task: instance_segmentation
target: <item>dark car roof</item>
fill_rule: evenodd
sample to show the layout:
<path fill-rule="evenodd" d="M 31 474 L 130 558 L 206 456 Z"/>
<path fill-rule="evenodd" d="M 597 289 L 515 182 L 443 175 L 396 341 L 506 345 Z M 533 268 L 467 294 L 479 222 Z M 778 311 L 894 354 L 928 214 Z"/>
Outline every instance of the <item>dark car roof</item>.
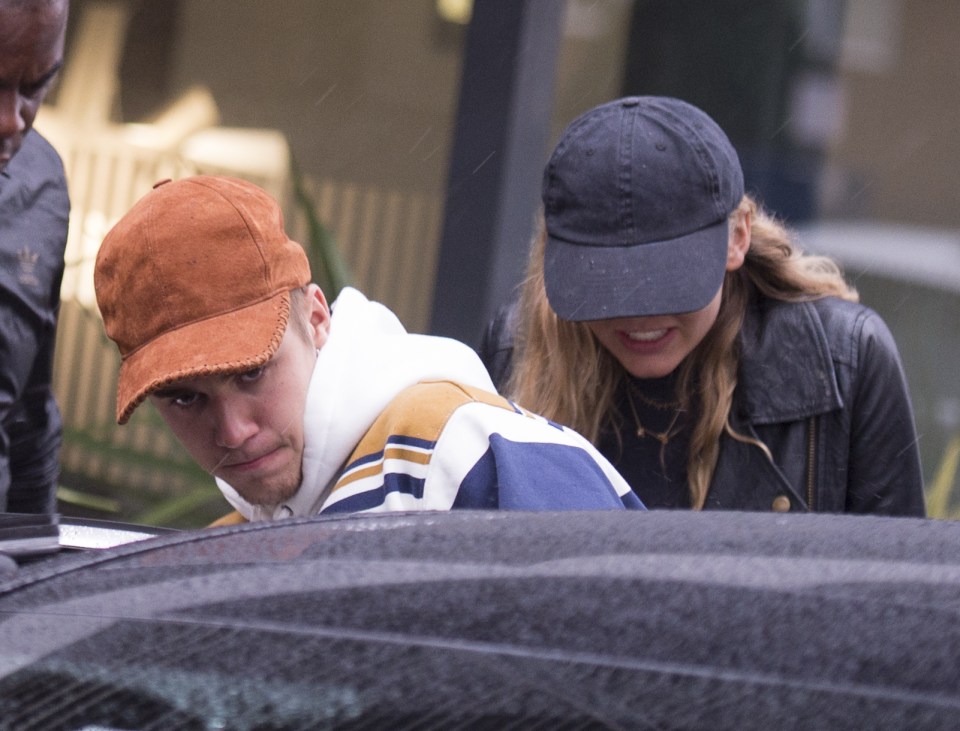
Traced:
<path fill-rule="evenodd" d="M 74 729 L 97 724 L 114 728 L 676 728 L 954 728 L 960 704 L 960 524 L 942 521 L 847 516 L 664 512 L 424 513 L 282 521 L 165 536 L 97 553 L 58 558 L 25 568 L 0 587 L 0 729 Z"/>

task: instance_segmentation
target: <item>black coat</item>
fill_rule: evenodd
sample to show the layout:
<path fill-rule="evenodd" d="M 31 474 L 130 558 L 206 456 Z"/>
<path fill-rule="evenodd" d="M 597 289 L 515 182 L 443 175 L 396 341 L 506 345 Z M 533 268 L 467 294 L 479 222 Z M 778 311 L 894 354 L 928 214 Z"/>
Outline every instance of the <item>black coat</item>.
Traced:
<path fill-rule="evenodd" d="M 760 439 L 774 455 L 772 463 L 760 448 L 722 435 L 720 454 L 705 506 L 712 509 L 799 511 L 809 510 L 919 516 L 925 513 L 917 434 L 903 370 L 893 337 L 879 315 L 864 306 L 830 297 L 807 303 L 789 303 L 762 298 L 748 309 L 741 333 L 742 354 L 730 420 L 735 432 Z M 479 352 L 499 388 L 504 385 L 509 374 L 516 315 L 513 307 L 503 310 L 489 326 Z M 605 454 L 616 466 L 618 454 Z"/>
<path fill-rule="evenodd" d="M 62 164 L 56 152 L 35 130 L 27 133 L 21 148 L 0 176 L 0 354 L 0 509 L 21 512 L 48 512 L 54 510 L 54 493 L 59 473 L 59 451 L 61 440 L 61 420 L 52 387 L 52 367 L 69 210 L 69 203 Z"/>

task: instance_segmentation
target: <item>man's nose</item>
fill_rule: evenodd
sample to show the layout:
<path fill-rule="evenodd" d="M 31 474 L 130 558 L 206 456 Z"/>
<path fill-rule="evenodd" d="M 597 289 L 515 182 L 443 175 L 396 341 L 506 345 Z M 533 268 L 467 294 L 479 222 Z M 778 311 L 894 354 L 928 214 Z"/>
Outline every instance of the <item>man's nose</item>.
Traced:
<path fill-rule="evenodd" d="M 25 126 L 21 111 L 22 100 L 16 90 L 6 89 L 0 89 L 0 140 L 5 140 L 23 132 Z"/>
<path fill-rule="evenodd" d="M 240 447 L 250 438 L 258 432 L 258 425 L 248 407 L 241 400 L 229 400 L 217 405 L 215 417 L 215 437 L 217 445 L 229 449 L 236 449 Z"/>

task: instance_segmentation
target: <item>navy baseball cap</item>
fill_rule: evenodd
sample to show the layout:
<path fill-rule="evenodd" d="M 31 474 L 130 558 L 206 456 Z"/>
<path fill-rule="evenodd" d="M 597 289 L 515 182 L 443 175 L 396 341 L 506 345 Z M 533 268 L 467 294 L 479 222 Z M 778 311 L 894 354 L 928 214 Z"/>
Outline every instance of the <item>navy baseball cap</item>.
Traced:
<path fill-rule="evenodd" d="M 619 99 L 596 107 L 574 120 L 565 130 L 545 169 L 542 193 L 547 234 L 544 274 L 548 302 L 561 319 L 578 321 L 691 312 L 704 308 L 719 291 L 725 271 L 729 236 L 728 219 L 744 195 L 743 175 L 737 154 L 724 132 L 706 113 L 684 101 L 668 97 L 640 96 Z"/>

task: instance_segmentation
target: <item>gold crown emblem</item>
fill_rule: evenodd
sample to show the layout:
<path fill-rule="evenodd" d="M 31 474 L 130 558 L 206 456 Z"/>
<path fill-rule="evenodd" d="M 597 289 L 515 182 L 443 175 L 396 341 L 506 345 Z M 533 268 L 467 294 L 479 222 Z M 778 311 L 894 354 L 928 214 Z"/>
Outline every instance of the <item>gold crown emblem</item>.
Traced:
<path fill-rule="evenodd" d="M 39 257 L 39 253 L 33 252 L 26 246 L 18 251 L 18 257 L 21 268 L 32 270 L 37 264 Z"/>
<path fill-rule="evenodd" d="M 25 246 L 17 252 L 20 268 L 18 279 L 23 285 L 33 288 L 39 288 L 42 284 L 36 275 L 36 271 L 40 253 L 31 251 L 29 247 Z"/>

